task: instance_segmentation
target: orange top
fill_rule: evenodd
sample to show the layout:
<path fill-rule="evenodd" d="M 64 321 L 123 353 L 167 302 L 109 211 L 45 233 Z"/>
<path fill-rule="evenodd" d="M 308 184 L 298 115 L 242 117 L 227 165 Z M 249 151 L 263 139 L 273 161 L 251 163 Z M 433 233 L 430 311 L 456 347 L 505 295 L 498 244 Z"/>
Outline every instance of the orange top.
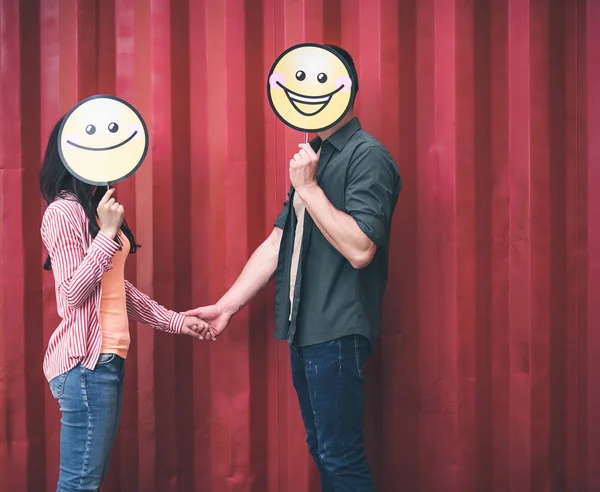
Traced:
<path fill-rule="evenodd" d="M 121 250 L 117 251 L 112 260 L 112 269 L 104 273 L 102 277 L 102 290 L 100 306 L 100 322 L 102 330 L 102 344 L 100 353 L 113 353 L 125 359 L 130 345 L 130 337 L 128 319 L 124 273 L 126 260 L 130 250 L 130 244 L 125 234 L 119 233 L 119 238 L 123 246 Z"/>

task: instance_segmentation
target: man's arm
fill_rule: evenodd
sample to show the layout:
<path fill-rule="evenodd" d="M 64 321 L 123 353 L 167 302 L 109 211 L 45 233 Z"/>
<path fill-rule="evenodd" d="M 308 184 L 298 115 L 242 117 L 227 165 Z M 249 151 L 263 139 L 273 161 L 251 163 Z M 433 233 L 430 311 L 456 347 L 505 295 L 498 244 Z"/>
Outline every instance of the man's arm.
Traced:
<path fill-rule="evenodd" d="M 376 246 L 360 228 L 355 220 L 349 215 L 337 209 L 329 200 L 321 188 L 316 184 L 303 190 L 301 197 L 309 214 L 321 232 L 330 244 L 351 263 L 354 268 L 359 269 L 366 267 L 371 261 L 376 251 Z"/>
<path fill-rule="evenodd" d="M 377 248 L 383 246 L 387 227 L 395 206 L 398 195 L 397 185 L 399 176 L 394 164 L 380 149 L 373 147 L 366 147 L 357 151 L 349 168 L 345 194 L 345 211 L 338 210 L 329 200 L 315 180 L 318 157 L 309 145 L 301 144 L 302 149 L 290 163 L 290 177 L 308 212 L 321 232 L 332 246 L 349 261 L 354 268 L 360 269 L 368 265 L 372 260 Z"/>
<path fill-rule="evenodd" d="M 275 227 L 270 235 L 255 251 L 249 259 L 239 276 L 232 286 L 226 293 L 217 303 L 220 311 L 235 314 L 260 292 L 261 290 L 265 288 L 273 277 L 276 270 L 282 234 L 282 229 Z"/>
<path fill-rule="evenodd" d="M 274 224 L 274 229 L 270 235 L 254 252 L 233 285 L 221 299 L 214 305 L 200 307 L 183 313 L 185 315 L 196 316 L 208 322 L 212 339 L 214 339 L 226 330 L 232 316 L 242 308 L 266 286 L 274 276 L 276 270 L 283 231 L 289 211 L 289 199 L 284 202 L 284 206 Z"/>

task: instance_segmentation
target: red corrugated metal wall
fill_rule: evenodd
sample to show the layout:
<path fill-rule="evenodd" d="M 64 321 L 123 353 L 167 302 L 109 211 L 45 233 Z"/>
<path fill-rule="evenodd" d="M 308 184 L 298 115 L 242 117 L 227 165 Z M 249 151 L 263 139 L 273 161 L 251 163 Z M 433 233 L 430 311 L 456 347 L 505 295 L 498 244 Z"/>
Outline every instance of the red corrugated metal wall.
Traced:
<path fill-rule="evenodd" d="M 150 156 L 135 177 L 118 186 L 118 195 L 143 247 L 130 264 L 129 278 L 161 302 L 180 310 L 217 300 L 270 229 L 287 191 L 287 163 L 302 135 L 287 129 L 273 116 L 265 97 L 265 77 L 276 55 L 292 44 L 307 41 L 339 43 L 354 55 L 362 82 L 356 109 L 364 127 L 384 141 L 398 161 L 404 184 L 394 223 L 391 269 L 382 339 L 369 368 L 367 429 L 370 458 L 379 491 L 433 492 L 600 492 L 600 88 L 600 2 L 593 0 L 0 0 L 0 492 L 53 491 L 57 479 L 59 415 L 42 375 L 41 363 L 46 342 L 56 325 L 52 275 L 43 272 L 39 227 L 41 209 L 36 176 L 47 136 L 56 119 L 81 98 L 99 92 L 120 95 L 139 108 L 150 126 Z M 214 491 L 299 492 L 318 490 L 315 468 L 308 457 L 295 396 L 290 379 L 286 346 L 272 340 L 272 287 L 236 317 L 226 337 L 211 345 L 167 336 L 143 327 L 133 330 L 122 425 L 105 490 L 128 492 Z"/>

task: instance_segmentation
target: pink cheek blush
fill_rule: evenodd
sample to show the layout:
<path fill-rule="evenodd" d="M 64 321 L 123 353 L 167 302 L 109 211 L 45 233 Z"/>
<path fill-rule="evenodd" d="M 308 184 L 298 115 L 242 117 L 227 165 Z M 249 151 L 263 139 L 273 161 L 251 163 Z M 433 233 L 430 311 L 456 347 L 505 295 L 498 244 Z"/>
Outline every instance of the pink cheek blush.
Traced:
<path fill-rule="evenodd" d="M 281 88 L 278 84 L 278 83 L 285 86 L 285 78 L 283 74 L 279 73 L 274 73 L 270 76 L 269 80 L 270 86 L 275 89 L 281 89 Z"/>
<path fill-rule="evenodd" d="M 352 81 L 350 77 L 346 76 L 342 76 L 336 79 L 336 88 L 338 88 L 343 85 L 344 86 L 342 90 L 342 92 L 344 92 L 350 90 L 352 86 Z"/>

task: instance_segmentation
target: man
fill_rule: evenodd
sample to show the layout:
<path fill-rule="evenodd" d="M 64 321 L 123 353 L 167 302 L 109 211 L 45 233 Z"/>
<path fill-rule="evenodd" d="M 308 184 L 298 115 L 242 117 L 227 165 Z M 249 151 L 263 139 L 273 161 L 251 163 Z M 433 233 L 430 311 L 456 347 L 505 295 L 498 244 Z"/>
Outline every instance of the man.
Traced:
<path fill-rule="evenodd" d="M 188 312 L 208 321 L 213 338 L 222 333 L 232 317 L 276 276 L 276 299 L 275 336 L 290 344 L 292 374 L 306 431 L 309 449 L 320 471 L 322 491 L 374 491 L 363 443 L 364 371 L 366 360 L 380 333 L 380 307 L 387 280 L 391 221 L 401 187 L 400 175 L 391 156 L 380 142 L 363 130 L 351 108 L 342 121 L 307 144 L 299 144 L 300 149 L 290 162 L 289 172 L 292 188 L 271 234 L 255 251 L 232 287 L 215 305 Z M 343 57 L 351 68 L 358 92 L 358 79 L 351 55 L 339 47 L 328 45 Z"/>

